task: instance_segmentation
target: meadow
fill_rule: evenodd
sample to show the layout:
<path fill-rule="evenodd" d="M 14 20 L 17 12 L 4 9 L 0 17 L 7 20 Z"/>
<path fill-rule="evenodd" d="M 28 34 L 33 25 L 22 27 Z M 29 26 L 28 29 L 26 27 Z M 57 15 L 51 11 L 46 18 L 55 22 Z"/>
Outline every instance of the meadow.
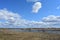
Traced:
<path fill-rule="evenodd" d="M 60 40 L 60 34 L 56 34 L 43 32 L 19 32 L 6 30 L 1 30 L 0 28 L 0 40 Z"/>

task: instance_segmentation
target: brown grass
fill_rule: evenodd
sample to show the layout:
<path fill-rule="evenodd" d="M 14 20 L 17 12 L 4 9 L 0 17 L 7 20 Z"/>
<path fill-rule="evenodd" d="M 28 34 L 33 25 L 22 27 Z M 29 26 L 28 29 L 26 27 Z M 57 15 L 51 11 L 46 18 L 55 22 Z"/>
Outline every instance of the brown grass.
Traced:
<path fill-rule="evenodd" d="M 60 40 L 60 34 L 51 34 L 38 32 L 0 32 L 0 40 Z"/>

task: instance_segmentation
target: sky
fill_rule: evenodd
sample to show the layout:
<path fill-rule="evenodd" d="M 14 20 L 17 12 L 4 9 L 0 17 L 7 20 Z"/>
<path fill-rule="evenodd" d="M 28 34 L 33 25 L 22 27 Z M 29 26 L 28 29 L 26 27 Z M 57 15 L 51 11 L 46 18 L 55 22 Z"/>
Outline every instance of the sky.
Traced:
<path fill-rule="evenodd" d="M 60 0 L 0 0 L 0 28 L 60 28 Z"/>

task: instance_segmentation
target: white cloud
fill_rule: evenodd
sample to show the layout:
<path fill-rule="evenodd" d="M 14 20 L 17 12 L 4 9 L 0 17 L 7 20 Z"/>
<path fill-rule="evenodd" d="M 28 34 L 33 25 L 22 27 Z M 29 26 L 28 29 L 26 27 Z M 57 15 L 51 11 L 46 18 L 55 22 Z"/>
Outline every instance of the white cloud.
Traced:
<path fill-rule="evenodd" d="M 60 29 L 60 16 L 57 16 L 51 15 L 43 18 L 42 21 L 37 22 L 39 21 L 31 21 L 23 19 L 22 19 L 21 15 L 20 15 L 17 13 L 12 12 L 7 10 L 8 9 L 1 9 L 0 12 L 0 28 L 47 28 L 56 27 L 54 28 L 59 27 Z"/>
<path fill-rule="evenodd" d="M 47 17 L 44 17 L 43 20 L 45 22 L 60 22 L 60 16 L 57 16 L 51 15 Z"/>
<path fill-rule="evenodd" d="M 0 21 L 4 20 L 6 22 L 2 22 L 2 25 L 3 27 L 7 26 L 5 27 L 9 26 L 8 27 L 12 25 L 14 27 L 15 26 L 19 26 L 24 23 L 25 20 L 21 18 L 21 16 L 17 13 L 11 12 L 6 9 L 2 9 L 1 11 L 0 9 Z M 3 25 L 4 25 L 5 26 L 3 26 Z"/>
<path fill-rule="evenodd" d="M 25 0 L 28 2 L 33 2 L 34 3 L 32 7 L 32 12 L 34 13 L 38 13 L 39 9 L 43 6 L 42 5 L 40 1 L 42 0 Z"/>
<path fill-rule="evenodd" d="M 37 28 L 37 25 L 39 27 L 43 26 L 44 28 L 45 23 L 43 22 L 31 21 L 23 19 L 22 18 L 18 13 L 16 13 L 9 11 L 6 9 L 1 9 L 0 12 L 0 28 Z M 3 21 L 2 22 L 2 20 L 3 20 Z"/>
<path fill-rule="evenodd" d="M 55 28 L 59 27 L 60 29 L 60 16 L 59 16 L 49 15 L 51 16 L 45 17 L 41 20 L 46 23 L 48 27 L 57 27 Z"/>
<path fill-rule="evenodd" d="M 41 2 L 35 2 L 32 8 L 32 12 L 35 13 L 37 13 L 40 9 L 42 6 Z"/>
<path fill-rule="evenodd" d="M 17 13 L 12 12 L 7 10 L 8 9 L 1 9 L 0 12 L 0 29 L 1 27 L 6 28 L 19 28 L 23 27 L 21 28 L 28 27 L 29 28 L 30 27 L 34 24 L 32 23 L 34 22 L 26 20 L 21 18 L 21 16 Z"/>

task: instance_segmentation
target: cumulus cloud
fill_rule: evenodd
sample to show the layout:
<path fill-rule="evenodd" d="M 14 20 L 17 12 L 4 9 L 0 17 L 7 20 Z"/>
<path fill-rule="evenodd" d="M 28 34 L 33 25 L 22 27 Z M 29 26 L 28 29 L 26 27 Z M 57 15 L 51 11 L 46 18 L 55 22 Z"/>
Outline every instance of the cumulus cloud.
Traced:
<path fill-rule="evenodd" d="M 0 23 L 1 21 L 0 25 L 4 27 L 6 26 L 7 27 L 11 26 L 9 27 L 19 26 L 23 26 L 21 25 L 25 23 L 25 20 L 21 18 L 21 16 L 17 13 L 11 12 L 6 9 L 2 9 L 1 11 L 0 9 Z M 3 21 L 2 22 L 2 20 L 3 20 Z"/>
<path fill-rule="evenodd" d="M 60 16 L 56 16 L 52 15 L 45 17 L 42 18 L 42 21 L 37 22 L 39 21 L 31 21 L 24 19 L 22 19 L 22 16 L 17 13 L 12 12 L 7 10 L 8 9 L 0 9 L 0 28 L 50 28 L 55 27 L 53 28 L 59 27 L 60 29 Z"/>
<path fill-rule="evenodd" d="M 47 17 L 44 17 L 43 20 L 45 22 L 60 22 L 60 16 L 57 16 L 51 15 Z"/>
<path fill-rule="evenodd" d="M 34 13 L 38 13 L 39 10 L 42 6 L 41 2 L 39 1 L 41 0 L 25 0 L 28 2 L 33 2 L 34 3 L 32 7 L 32 12 Z"/>
<path fill-rule="evenodd" d="M 41 20 L 46 23 L 48 27 L 57 27 L 55 28 L 59 27 L 60 29 L 60 16 L 57 16 L 52 15 L 45 17 Z"/>
<path fill-rule="evenodd" d="M 23 19 L 22 18 L 18 13 L 16 13 L 9 11 L 6 9 L 0 9 L 0 28 L 29 28 L 30 26 L 30 29 L 33 25 L 33 28 L 36 23 L 35 22 Z"/>
<path fill-rule="evenodd" d="M 0 28 L 38 28 L 39 26 L 39 29 L 42 25 L 44 28 L 45 23 L 43 22 L 31 21 L 24 19 L 22 19 L 21 15 L 20 15 L 17 13 L 12 12 L 7 10 L 8 9 L 0 9 Z"/>
<path fill-rule="evenodd" d="M 35 13 L 36 13 L 40 10 L 38 9 L 41 9 L 42 5 L 41 2 L 35 2 L 32 8 L 32 12 Z"/>

